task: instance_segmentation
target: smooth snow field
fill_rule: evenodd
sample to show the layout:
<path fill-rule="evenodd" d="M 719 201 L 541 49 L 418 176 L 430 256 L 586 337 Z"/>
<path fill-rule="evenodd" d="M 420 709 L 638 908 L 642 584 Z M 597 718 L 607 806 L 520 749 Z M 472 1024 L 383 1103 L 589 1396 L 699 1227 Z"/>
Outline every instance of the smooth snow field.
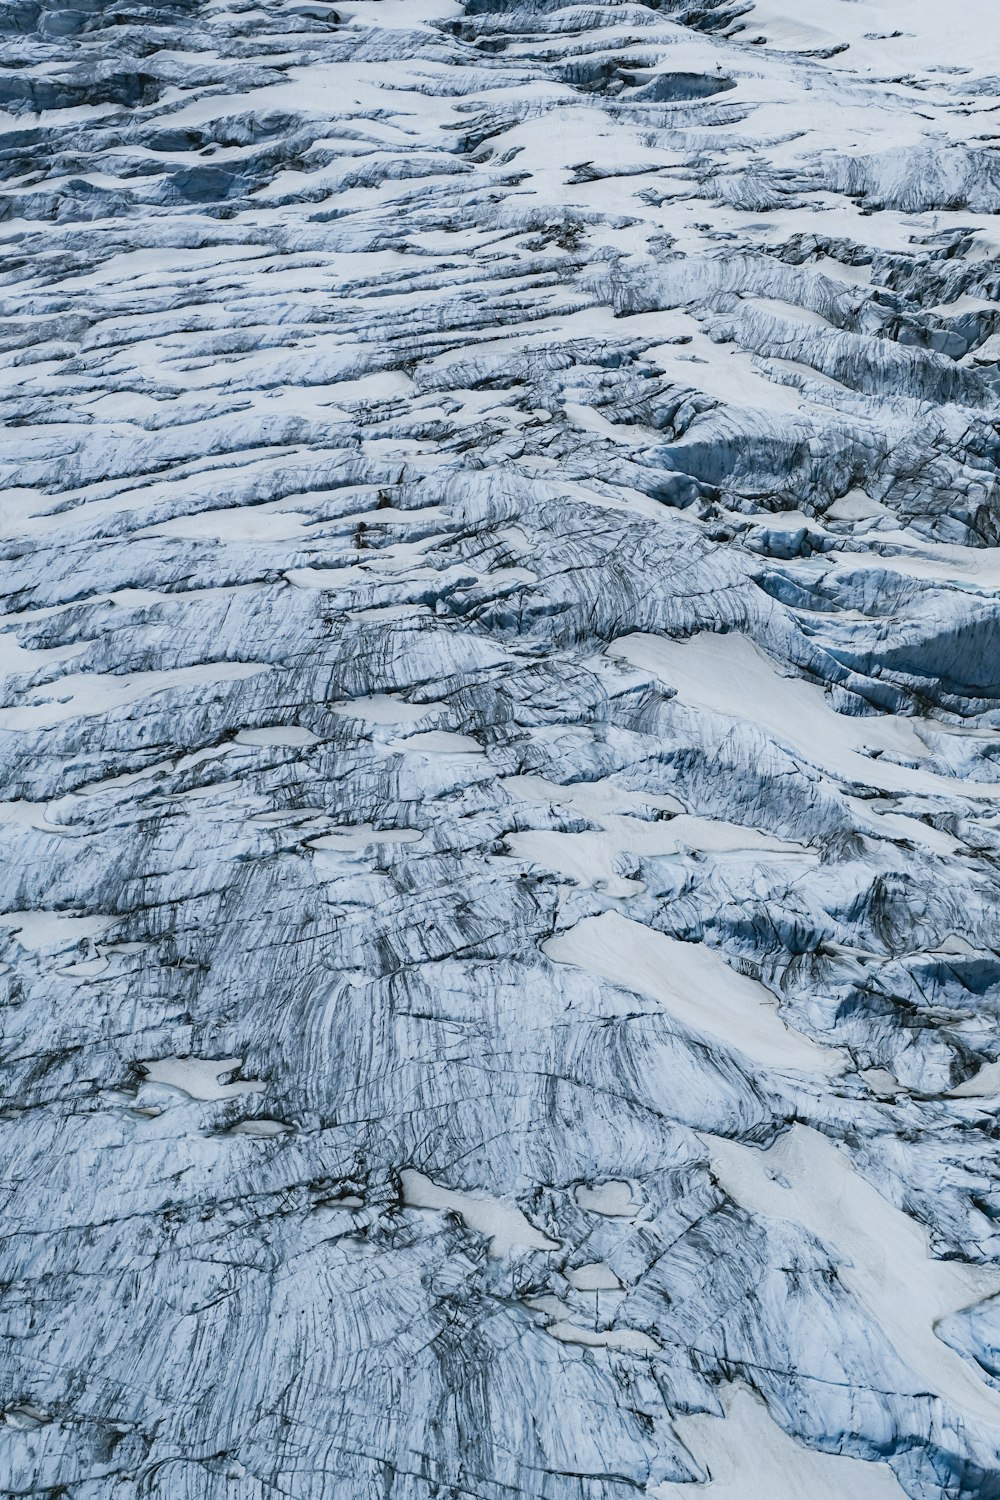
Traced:
<path fill-rule="evenodd" d="M 13 0 L 0 6 L 0 1180 L 0 1500 L 1000 1500 L 1000 9 L 994 0 Z"/>

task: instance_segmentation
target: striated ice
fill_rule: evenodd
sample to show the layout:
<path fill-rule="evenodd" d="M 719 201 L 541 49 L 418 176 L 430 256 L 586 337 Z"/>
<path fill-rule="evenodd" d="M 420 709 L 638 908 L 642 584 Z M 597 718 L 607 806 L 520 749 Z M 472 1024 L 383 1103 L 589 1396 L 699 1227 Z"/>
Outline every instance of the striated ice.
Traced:
<path fill-rule="evenodd" d="M 1000 142 L 996 0 L 409 0 L 128 0 L 15 0 L 0 9 L 0 612 L 0 1152 L 0 1497 L 88 1500 L 887 1500 L 1000 1500 Z"/>

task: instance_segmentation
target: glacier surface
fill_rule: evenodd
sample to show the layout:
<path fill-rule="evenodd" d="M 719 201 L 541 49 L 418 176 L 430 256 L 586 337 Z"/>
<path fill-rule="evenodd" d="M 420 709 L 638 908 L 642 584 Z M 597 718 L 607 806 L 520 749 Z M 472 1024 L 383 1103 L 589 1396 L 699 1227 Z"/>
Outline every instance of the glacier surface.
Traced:
<path fill-rule="evenodd" d="M 6 0 L 0 10 L 2 390 L 0 624 L 2 1147 L 0 1494 L 85 1500 L 1000 1500 L 1000 26 L 988 0 L 271 0 Z"/>

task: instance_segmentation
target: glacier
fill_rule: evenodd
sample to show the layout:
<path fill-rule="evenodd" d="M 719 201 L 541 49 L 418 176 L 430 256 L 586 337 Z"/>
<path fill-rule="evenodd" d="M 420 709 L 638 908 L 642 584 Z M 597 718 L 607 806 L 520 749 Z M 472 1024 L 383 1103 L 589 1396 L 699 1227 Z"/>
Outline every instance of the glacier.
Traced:
<path fill-rule="evenodd" d="M 0 1496 L 109 1500 L 1000 1500 L 1000 31 L 989 0 L 323 0 L 8 0 L 0 7 L 3 325 L 0 677 L 2 1101 Z"/>

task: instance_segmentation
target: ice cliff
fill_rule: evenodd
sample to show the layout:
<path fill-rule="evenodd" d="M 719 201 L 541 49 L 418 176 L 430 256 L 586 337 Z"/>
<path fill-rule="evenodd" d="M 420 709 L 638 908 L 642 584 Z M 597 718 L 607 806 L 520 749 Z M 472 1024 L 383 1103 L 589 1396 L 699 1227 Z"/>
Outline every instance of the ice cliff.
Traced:
<path fill-rule="evenodd" d="M 995 0 L 333 0 L 9 0 L 0 8 L 3 498 L 0 502 L 2 1192 L 0 1264 L 0 1495 L 63 1500 L 999 1500 L 1000 1484 L 1000 25 Z"/>

